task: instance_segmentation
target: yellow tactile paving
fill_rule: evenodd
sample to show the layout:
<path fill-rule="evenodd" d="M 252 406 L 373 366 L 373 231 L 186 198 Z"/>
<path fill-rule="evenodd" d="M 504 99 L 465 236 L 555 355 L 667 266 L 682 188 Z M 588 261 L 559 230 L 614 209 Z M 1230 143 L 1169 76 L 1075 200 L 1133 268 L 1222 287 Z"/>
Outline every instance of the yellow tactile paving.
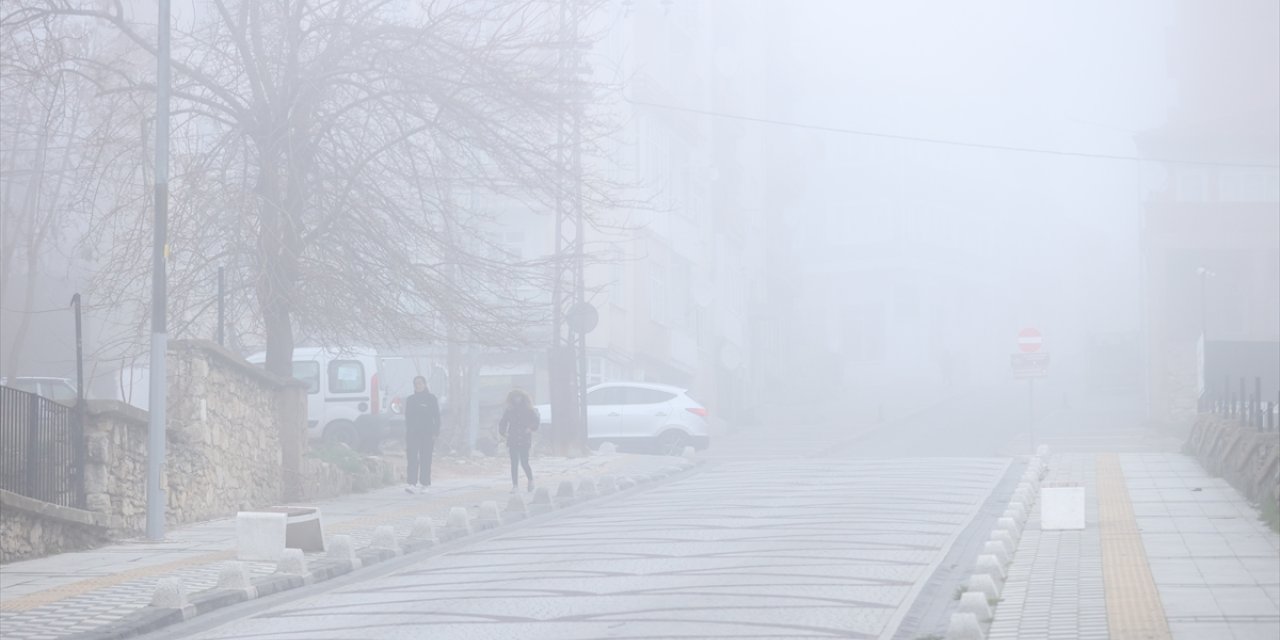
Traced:
<path fill-rule="evenodd" d="M 1164 608 L 1152 576 L 1118 456 L 1114 454 L 1102 454 L 1097 457 L 1096 470 L 1102 557 L 1108 621 L 1111 640 L 1167 640 L 1171 637 Z"/>

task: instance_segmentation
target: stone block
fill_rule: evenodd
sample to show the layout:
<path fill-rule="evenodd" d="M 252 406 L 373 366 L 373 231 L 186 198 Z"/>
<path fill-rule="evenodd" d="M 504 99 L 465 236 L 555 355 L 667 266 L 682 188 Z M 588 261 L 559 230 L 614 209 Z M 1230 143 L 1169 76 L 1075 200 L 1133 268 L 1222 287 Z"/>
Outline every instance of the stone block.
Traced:
<path fill-rule="evenodd" d="M 560 484 L 557 491 L 555 499 L 556 504 L 563 506 L 571 505 L 577 500 L 573 482 L 565 479 Z"/>
<path fill-rule="evenodd" d="M 600 495 L 606 495 L 614 493 L 618 490 L 615 477 L 611 475 L 605 475 L 600 478 L 598 482 L 598 487 Z"/>
<path fill-rule="evenodd" d="M 435 528 L 434 523 L 429 517 L 417 517 L 414 521 L 409 538 L 414 539 L 412 540 L 437 542 L 438 540 Z"/>
<path fill-rule="evenodd" d="M 533 497 L 528 507 L 530 515 L 538 515 L 552 511 L 555 507 L 550 494 L 549 490 L 544 487 L 539 487 L 535 492 Z"/>
<path fill-rule="evenodd" d="M 455 539 L 472 533 L 471 519 L 469 513 L 465 507 L 456 506 L 451 508 L 446 524 L 446 531 L 450 539 Z"/>
<path fill-rule="evenodd" d="M 975 565 L 974 574 L 989 574 L 998 584 L 1002 584 L 1007 575 L 1005 567 L 997 557 L 986 554 L 978 555 Z"/>
<path fill-rule="evenodd" d="M 1008 554 L 1011 558 L 1016 549 L 1016 543 L 1012 536 L 1007 531 L 1001 530 L 995 530 L 991 535 L 990 539 L 993 541 L 999 542 L 1005 546 L 1007 555 Z"/>
<path fill-rule="evenodd" d="M 283 552 L 277 564 L 276 573 L 300 576 L 307 576 L 307 571 L 305 555 L 300 549 L 286 548 Z"/>
<path fill-rule="evenodd" d="M 474 524 L 475 530 L 484 530 L 496 528 L 502 524 L 501 517 L 496 501 L 485 501 L 480 504 L 478 515 Z"/>
<path fill-rule="evenodd" d="M 626 490 L 634 488 L 636 485 L 635 481 L 631 477 L 624 477 L 617 479 L 617 485 L 619 490 Z"/>
<path fill-rule="evenodd" d="M 998 582 L 991 576 L 987 574 L 977 574 L 970 577 L 967 586 L 967 591 L 982 593 L 988 601 L 998 600 L 1000 596 L 1001 586 L 1002 583 Z"/>
<path fill-rule="evenodd" d="M 596 482 L 593 478 L 587 477 L 579 480 L 577 488 L 577 497 L 583 500 L 591 499 L 598 496 L 598 492 Z"/>
<path fill-rule="evenodd" d="M 327 557 L 333 560 L 350 564 L 354 568 L 360 567 L 360 561 L 356 554 L 355 545 L 351 536 L 344 534 L 339 534 L 331 537 L 328 544 L 327 553 Z"/>
<path fill-rule="evenodd" d="M 961 595 L 961 599 L 957 609 L 957 613 L 966 613 L 973 614 L 979 622 L 986 622 L 991 620 L 993 612 L 987 597 L 983 594 L 978 592 L 968 591 Z"/>
<path fill-rule="evenodd" d="M 1021 527 L 1013 518 L 1007 517 L 1002 517 L 997 520 L 996 527 L 997 531 L 1002 530 L 1007 531 L 1014 540 L 1016 541 L 1020 539 Z"/>
<path fill-rule="evenodd" d="M 400 552 L 400 546 L 397 541 L 394 529 L 391 525 L 380 525 L 375 528 L 370 547 L 376 549 L 390 551 L 397 554 Z"/>
<path fill-rule="evenodd" d="M 287 521 L 285 513 L 249 512 L 238 512 L 236 519 L 237 545 L 237 559 L 246 561 L 277 562 L 284 553 Z"/>
<path fill-rule="evenodd" d="M 1011 560 L 1011 556 L 1003 543 L 996 541 L 989 541 L 984 544 L 983 554 L 994 556 L 999 559 L 1002 564 L 1007 566 Z"/>
<path fill-rule="evenodd" d="M 945 636 L 946 640 L 984 640 L 984 634 L 977 616 L 971 613 L 956 613 L 951 616 Z"/>
<path fill-rule="evenodd" d="M 249 572 L 245 564 L 239 561 L 229 561 L 222 566 L 219 573 L 217 585 L 217 589 L 238 590 L 245 590 L 250 589 L 252 585 Z"/>
<path fill-rule="evenodd" d="M 514 493 L 510 495 L 506 508 L 505 508 L 503 515 L 504 520 L 513 521 L 523 519 L 527 517 L 529 513 L 529 508 L 522 497 L 518 494 Z"/>
<path fill-rule="evenodd" d="M 173 609 L 182 609 L 188 606 L 189 602 L 184 584 L 178 578 L 162 578 L 157 584 L 150 602 L 150 606 L 158 608 Z"/>

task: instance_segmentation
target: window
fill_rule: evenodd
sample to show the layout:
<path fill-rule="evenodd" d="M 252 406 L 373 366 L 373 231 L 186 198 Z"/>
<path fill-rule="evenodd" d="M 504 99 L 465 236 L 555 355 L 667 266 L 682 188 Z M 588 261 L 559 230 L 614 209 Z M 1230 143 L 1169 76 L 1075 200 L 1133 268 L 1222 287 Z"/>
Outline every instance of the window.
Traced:
<path fill-rule="evenodd" d="M 54 400 L 63 402 L 76 400 L 77 395 L 75 389 L 65 384 L 57 382 L 46 382 L 41 385 L 47 393 L 43 394 Z"/>
<path fill-rule="evenodd" d="M 364 368 L 361 362 L 353 360 L 336 360 L 329 363 L 328 372 L 330 393 L 356 393 L 365 391 L 365 381 Z"/>
<path fill-rule="evenodd" d="M 588 393 L 587 400 L 587 405 L 612 405 L 625 404 L 625 394 L 627 389 L 623 387 L 609 387 L 607 388 L 597 389 Z"/>
<path fill-rule="evenodd" d="M 633 405 L 646 404 L 656 404 L 666 402 L 674 398 L 675 394 L 654 389 L 636 388 L 626 388 L 626 400 L 625 404 Z"/>
<path fill-rule="evenodd" d="M 320 368 L 318 363 L 314 361 L 294 361 L 292 367 L 292 377 L 307 384 L 307 394 L 314 394 L 319 392 L 320 382 Z"/>
<path fill-rule="evenodd" d="M 670 294 L 666 289 L 666 275 L 664 267 L 659 265 L 654 265 L 649 269 L 650 283 L 650 289 L 648 298 L 650 309 L 650 320 L 664 324 L 668 321 L 667 312 L 667 301 Z"/>

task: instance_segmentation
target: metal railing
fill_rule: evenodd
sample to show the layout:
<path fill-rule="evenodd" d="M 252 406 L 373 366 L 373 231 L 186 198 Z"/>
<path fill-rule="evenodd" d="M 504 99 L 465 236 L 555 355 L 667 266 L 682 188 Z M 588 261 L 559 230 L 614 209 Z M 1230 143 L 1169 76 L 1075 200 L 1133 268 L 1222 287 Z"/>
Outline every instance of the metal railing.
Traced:
<path fill-rule="evenodd" d="M 84 508 L 85 496 L 84 485 L 85 449 L 83 431 L 83 403 L 71 406 L 11 387 L 0 386 L 0 488 L 38 500 L 69 507 Z"/>
<path fill-rule="evenodd" d="M 1255 378 L 1252 391 L 1247 386 L 1247 379 L 1242 377 L 1238 379 L 1238 387 L 1233 388 L 1231 377 L 1226 377 L 1219 390 L 1210 397 L 1204 399 L 1202 409 L 1215 414 L 1235 419 L 1244 427 L 1250 427 L 1262 432 L 1280 430 L 1280 393 L 1274 392 L 1265 397 L 1262 388 L 1261 378 Z"/>

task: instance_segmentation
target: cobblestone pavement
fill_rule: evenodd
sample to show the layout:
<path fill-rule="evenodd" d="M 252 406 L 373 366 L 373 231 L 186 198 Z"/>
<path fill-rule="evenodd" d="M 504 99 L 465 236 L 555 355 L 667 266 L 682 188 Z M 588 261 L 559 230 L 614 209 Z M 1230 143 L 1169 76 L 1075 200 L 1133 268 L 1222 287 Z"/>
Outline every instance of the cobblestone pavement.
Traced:
<path fill-rule="evenodd" d="M 920 587 L 1007 468 L 1008 461 L 987 459 L 841 460 L 725 460 L 690 476 L 436 556 L 399 571 L 278 606 L 205 633 L 201 638 L 422 638 L 429 624 L 431 639 L 526 638 L 533 639 L 697 637 L 702 638 L 811 637 L 875 638 L 892 634 Z"/>
<path fill-rule="evenodd" d="M 105 626 L 147 605 L 160 578 L 177 577 L 191 594 L 215 586 L 223 565 L 234 558 L 235 519 L 226 519 L 173 529 L 163 542 L 128 541 L 89 551 L 63 554 L 0 566 L 0 636 L 5 640 L 50 640 Z M 391 524 L 400 536 L 407 535 L 416 517 L 429 516 L 440 526 L 453 506 L 477 507 L 482 500 L 498 500 L 504 506 L 510 486 L 505 474 L 494 477 L 445 479 L 437 482 L 430 495 L 409 495 L 398 486 L 314 503 L 323 513 L 327 535 L 349 534 L 358 548 L 367 545 L 377 525 Z M 546 459 L 538 461 L 538 474 L 545 486 L 554 487 L 560 480 L 593 475 L 651 473 L 676 461 L 667 457 L 618 455 L 575 459 Z M 245 564 L 253 576 L 274 573 L 275 564 L 251 562 Z"/>

